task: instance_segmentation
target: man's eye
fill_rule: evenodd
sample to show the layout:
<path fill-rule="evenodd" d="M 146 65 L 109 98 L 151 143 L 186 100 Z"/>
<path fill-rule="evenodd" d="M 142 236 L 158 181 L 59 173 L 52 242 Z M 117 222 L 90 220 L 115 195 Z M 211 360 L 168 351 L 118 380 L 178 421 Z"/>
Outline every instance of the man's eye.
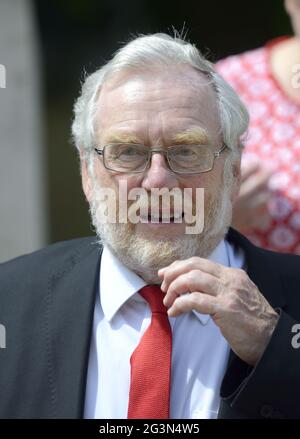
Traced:
<path fill-rule="evenodd" d="M 192 150 L 188 148 L 182 148 L 184 149 L 180 150 L 180 154 L 184 155 L 185 156 L 189 156 L 194 154 L 195 153 L 194 150 Z"/>
<path fill-rule="evenodd" d="M 197 157 L 197 153 L 196 152 L 193 148 L 184 148 L 184 147 L 176 151 L 175 155 L 177 158 L 186 159 L 192 159 Z"/>
<path fill-rule="evenodd" d="M 126 147 L 121 149 L 118 156 L 127 158 L 134 157 L 140 157 L 145 155 L 145 151 L 141 148 L 133 146 L 128 146 Z"/>
<path fill-rule="evenodd" d="M 133 147 L 127 147 L 125 148 L 124 148 L 119 152 L 121 156 L 122 155 L 129 156 L 137 154 L 137 149 Z"/>
<path fill-rule="evenodd" d="M 134 160 L 141 159 L 145 157 L 145 150 L 140 147 L 132 146 L 128 145 L 128 146 L 125 145 L 118 149 L 117 153 L 115 155 L 115 159 L 126 161 L 130 160 Z"/>

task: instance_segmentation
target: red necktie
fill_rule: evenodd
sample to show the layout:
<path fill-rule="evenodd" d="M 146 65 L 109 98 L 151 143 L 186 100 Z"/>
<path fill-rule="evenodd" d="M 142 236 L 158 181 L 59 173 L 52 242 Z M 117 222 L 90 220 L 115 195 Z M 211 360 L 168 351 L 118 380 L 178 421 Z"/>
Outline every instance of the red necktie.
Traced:
<path fill-rule="evenodd" d="M 172 341 L 172 334 L 166 308 L 163 303 L 164 294 L 157 285 L 149 285 L 142 288 L 139 292 L 148 303 L 152 312 L 151 322 L 133 353 L 130 359 L 131 369 L 131 379 L 129 396 L 128 415 L 128 419 L 169 419 L 170 391 L 171 365 Z"/>

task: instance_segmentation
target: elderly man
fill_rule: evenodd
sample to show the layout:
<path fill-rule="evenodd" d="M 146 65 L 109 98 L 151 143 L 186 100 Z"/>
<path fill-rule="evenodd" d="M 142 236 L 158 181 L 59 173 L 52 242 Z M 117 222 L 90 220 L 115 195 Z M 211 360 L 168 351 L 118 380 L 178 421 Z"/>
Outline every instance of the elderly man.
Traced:
<path fill-rule="evenodd" d="M 138 37 L 120 49 L 110 62 L 87 78 L 75 106 L 73 136 L 80 155 L 82 182 L 98 238 L 86 238 L 57 244 L 2 265 L 0 269 L 1 296 L 0 319 L 6 330 L 6 348 L 0 350 L 0 417 L 27 418 L 217 418 L 299 417 L 300 361 L 297 338 L 297 321 L 300 317 L 299 276 L 300 259 L 296 256 L 280 255 L 256 248 L 241 235 L 229 228 L 231 220 L 231 206 L 239 190 L 241 137 L 247 129 L 248 115 L 238 97 L 191 44 L 163 34 Z M 204 221 L 200 231 L 187 234 L 187 225 L 197 221 L 203 213 Z M 168 207 L 163 201 L 161 190 L 175 194 Z M 138 222 L 131 220 L 133 211 L 139 214 Z M 192 209 L 193 220 L 189 221 L 189 205 Z M 198 188 L 204 191 L 203 197 L 198 197 Z M 115 217 L 106 214 L 116 208 Z"/>

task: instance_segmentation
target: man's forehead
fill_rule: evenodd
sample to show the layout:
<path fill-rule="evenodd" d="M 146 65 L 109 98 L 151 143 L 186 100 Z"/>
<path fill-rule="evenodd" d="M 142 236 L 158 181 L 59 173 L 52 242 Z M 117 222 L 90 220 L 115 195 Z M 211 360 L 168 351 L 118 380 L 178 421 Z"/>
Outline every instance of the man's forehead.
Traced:
<path fill-rule="evenodd" d="M 124 136 L 147 131 L 158 127 L 159 122 L 163 128 L 164 138 L 171 142 L 173 139 L 176 144 L 181 140 L 185 143 L 203 143 L 209 138 L 216 136 L 219 131 L 219 119 L 217 107 L 217 97 L 207 77 L 202 73 L 190 67 L 175 67 L 173 71 L 168 71 L 164 68 L 158 68 L 145 72 L 121 72 L 113 77 L 104 85 L 99 98 L 96 119 L 96 131 L 104 138 L 108 128 L 112 135 L 112 131 L 123 132 Z M 176 129 L 177 138 L 170 139 Z M 208 135 L 203 131 L 207 128 Z M 124 141 L 118 135 L 117 138 Z"/>
<path fill-rule="evenodd" d="M 148 71 L 124 71 L 117 73 L 104 83 L 99 95 L 97 105 L 97 119 L 102 120 L 108 117 L 118 118 L 118 114 L 127 112 L 126 113 L 137 112 L 140 114 L 145 110 L 156 112 L 156 110 L 163 111 L 177 110 L 181 108 L 187 112 L 197 111 L 218 114 L 217 95 L 211 84 L 211 81 L 202 73 L 191 67 L 183 66 L 175 67 L 169 70 L 162 68 L 155 68 Z"/>
<path fill-rule="evenodd" d="M 171 84 L 177 83 L 181 83 L 187 86 L 210 90 L 213 91 L 210 80 L 206 74 L 190 66 L 184 65 L 175 65 L 170 67 L 162 66 L 153 66 L 148 69 L 136 70 L 125 69 L 111 75 L 104 83 L 102 88 L 103 92 L 108 92 L 113 91 L 121 87 L 135 87 L 142 86 L 147 80 L 151 84 L 155 83 L 153 82 L 171 85 L 169 81 L 172 81 Z"/>

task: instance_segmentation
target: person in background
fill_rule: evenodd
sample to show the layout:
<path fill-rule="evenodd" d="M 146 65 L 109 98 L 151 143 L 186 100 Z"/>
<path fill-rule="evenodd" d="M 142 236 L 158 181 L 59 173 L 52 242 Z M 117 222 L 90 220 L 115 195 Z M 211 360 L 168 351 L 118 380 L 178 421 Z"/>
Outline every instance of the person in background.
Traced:
<path fill-rule="evenodd" d="M 250 111 L 250 122 L 248 135 L 246 139 L 242 167 L 242 181 L 240 193 L 234 207 L 233 226 L 244 234 L 257 245 L 276 251 L 300 254 L 300 0 L 284 0 L 285 9 L 290 16 L 294 32 L 293 37 L 281 37 L 269 42 L 263 47 L 221 60 L 216 65 L 216 69 L 236 90 Z"/>

